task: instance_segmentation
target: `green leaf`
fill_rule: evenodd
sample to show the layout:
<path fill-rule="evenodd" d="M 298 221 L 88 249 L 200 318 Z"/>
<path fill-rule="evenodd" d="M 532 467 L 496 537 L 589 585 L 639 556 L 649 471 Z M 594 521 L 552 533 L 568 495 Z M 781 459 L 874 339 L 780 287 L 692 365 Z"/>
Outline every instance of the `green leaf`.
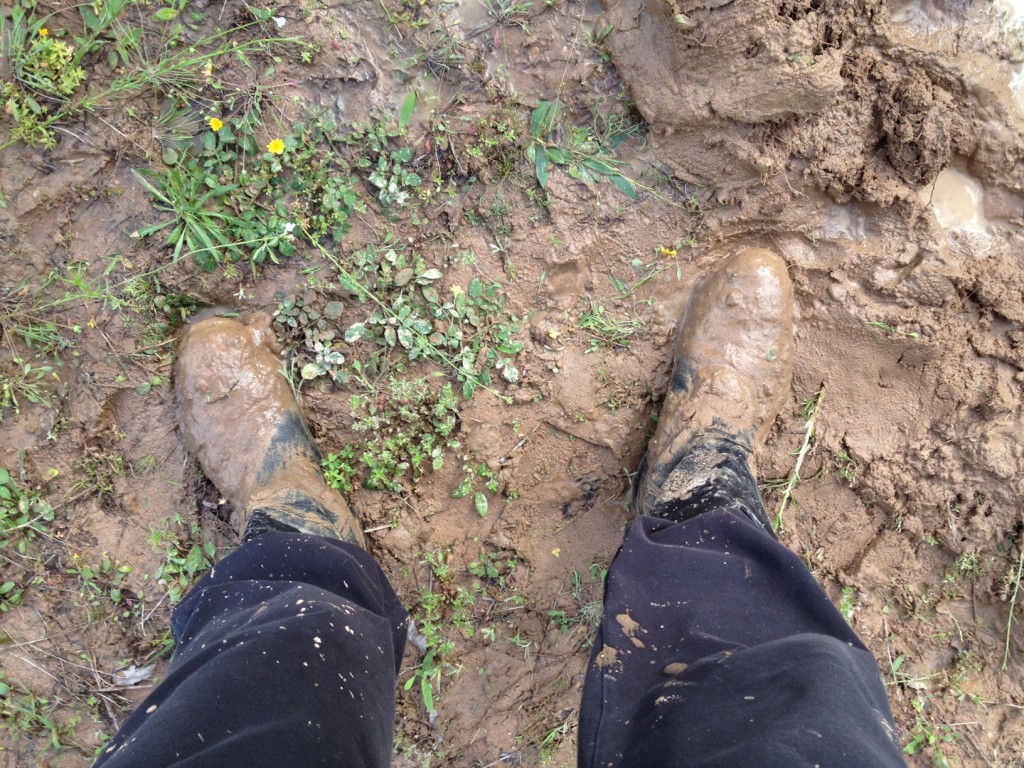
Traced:
<path fill-rule="evenodd" d="M 472 475 L 468 475 L 458 487 L 451 493 L 451 498 L 456 499 L 460 499 L 466 497 L 472 489 L 473 480 Z"/>
<path fill-rule="evenodd" d="M 318 364 L 311 361 L 303 366 L 300 372 L 302 379 L 307 380 L 312 380 L 322 375 L 327 372 Z"/>
<path fill-rule="evenodd" d="M 367 329 L 365 323 L 360 322 L 352 325 L 345 332 L 344 340 L 348 343 L 353 343 L 358 341 L 367 335 Z"/>
<path fill-rule="evenodd" d="M 434 305 L 438 305 L 441 303 L 439 294 L 435 287 L 431 285 L 425 285 L 420 288 L 425 300 Z"/>
<path fill-rule="evenodd" d="M 430 679 L 425 675 L 421 680 L 421 690 L 425 706 L 429 713 L 433 713 L 435 710 L 432 688 Z"/>
<path fill-rule="evenodd" d="M 154 16 L 155 21 L 165 22 L 174 20 L 178 16 L 178 11 L 172 8 L 165 7 L 159 10 Z"/>
<path fill-rule="evenodd" d="M 571 154 L 565 150 L 559 147 L 551 147 L 546 150 L 550 160 L 555 163 L 561 165 L 567 164 L 571 159 Z"/>
<path fill-rule="evenodd" d="M 416 91 L 411 91 L 405 99 L 400 109 L 398 123 L 399 130 L 405 130 L 415 110 L 417 102 L 417 95 Z"/>
<path fill-rule="evenodd" d="M 610 176 L 610 178 L 617 188 L 621 191 L 628 197 L 633 200 L 638 199 L 638 194 L 632 182 L 628 179 L 620 174 L 614 174 Z"/>
<path fill-rule="evenodd" d="M 480 517 L 486 517 L 488 513 L 488 501 L 486 495 L 481 491 L 477 491 L 474 495 L 474 506 L 477 512 Z"/>
<path fill-rule="evenodd" d="M 548 155 L 546 149 L 542 147 L 538 147 L 536 155 L 536 175 L 538 182 L 542 188 L 546 188 L 548 180 Z"/>
<path fill-rule="evenodd" d="M 583 161 L 583 165 L 603 175 L 608 175 L 617 174 L 618 172 L 614 167 L 607 162 L 596 158 L 587 158 Z"/>
<path fill-rule="evenodd" d="M 531 113 L 531 135 L 535 138 L 540 138 L 549 134 L 553 129 L 560 115 L 561 109 L 561 105 L 558 101 L 552 102 L 542 100 L 538 103 L 538 107 Z"/>

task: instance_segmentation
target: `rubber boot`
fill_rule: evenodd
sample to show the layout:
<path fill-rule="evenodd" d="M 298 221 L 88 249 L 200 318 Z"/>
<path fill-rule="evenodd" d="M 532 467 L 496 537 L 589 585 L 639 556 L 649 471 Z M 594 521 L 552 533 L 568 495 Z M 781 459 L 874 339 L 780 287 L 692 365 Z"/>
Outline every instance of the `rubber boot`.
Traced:
<path fill-rule="evenodd" d="M 764 249 L 743 249 L 694 287 L 680 324 L 670 388 L 661 411 L 656 432 L 641 463 L 634 486 L 634 506 L 639 513 L 681 521 L 715 508 L 737 507 L 770 533 L 771 525 L 752 471 L 751 456 L 761 445 L 790 392 L 792 372 L 792 287 L 783 258 Z"/>
<path fill-rule="evenodd" d="M 175 384 L 185 445 L 197 457 L 205 474 L 232 505 L 236 516 L 232 521 L 244 541 L 268 530 L 296 531 L 331 537 L 366 546 L 359 522 L 342 496 L 325 483 L 321 470 L 321 454 L 312 437 L 284 371 L 284 364 L 272 348 L 274 337 L 265 314 L 237 318 L 214 315 L 194 321 L 184 333 L 175 370 Z"/>

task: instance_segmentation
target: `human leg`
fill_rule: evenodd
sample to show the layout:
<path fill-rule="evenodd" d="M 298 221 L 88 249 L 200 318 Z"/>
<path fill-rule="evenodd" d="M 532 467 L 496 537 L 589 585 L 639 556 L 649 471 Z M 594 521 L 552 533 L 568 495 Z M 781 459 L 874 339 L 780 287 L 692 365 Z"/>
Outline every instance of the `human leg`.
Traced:
<path fill-rule="evenodd" d="M 580 708 L 580 768 L 615 766 L 898 766 L 903 765 L 877 664 L 800 561 L 774 538 L 748 459 L 766 433 L 788 391 L 791 320 L 789 285 L 781 259 L 765 252 L 747 252 L 734 258 L 695 290 L 682 323 L 672 386 L 639 476 L 635 505 L 643 514 L 631 525 L 607 578 L 604 616 L 596 639 Z"/>
<path fill-rule="evenodd" d="M 185 442 L 238 513 L 236 521 L 244 544 L 215 566 L 190 592 L 171 617 L 176 651 L 166 678 L 128 720 L 102 754 L 96 766 L 201 766 L 318 765 L 387 766 L 392 752 L 395 686 L 406 634 L 407 616 L 380 568 L 363 549 L 360 525 L 341 496 L 326 486 L 319 471 L 319 454 L 260 323 L 213 317 L 198 321 L 186 334 L 180 350 L 175 383 L 180 402 Z"/>
<path fill-rule="evenodd" d="M 369 768 L 391 764 L 395 688 L 404 645 L 406 614 L 379 567 L 366 552 L 349 543 L 307 534 L 272 531 L 251 539 L 223 560 L 193 588 L 171 617 L 177 648 L 167 676 L 129 718 L 95 764 L 107 768 L 126 766 L 215 766 L 219 768 L 294 765 L 349 765 Z"/>

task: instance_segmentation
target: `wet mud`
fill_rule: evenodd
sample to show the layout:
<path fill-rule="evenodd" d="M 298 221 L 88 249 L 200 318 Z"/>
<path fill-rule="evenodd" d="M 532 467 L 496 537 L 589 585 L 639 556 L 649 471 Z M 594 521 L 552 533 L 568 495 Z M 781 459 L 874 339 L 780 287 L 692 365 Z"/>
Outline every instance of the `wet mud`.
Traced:
<path fill-rule="evenodd" d="M 461 635 L 429 715 L 416 689 L 401 689 L 395 766 L 574 765 L 577 706 L 592 635 L 585 621 L 558 625 L 551 613 L 577 614 L 600 599 L 600 571 L 611 562 L 629 518 L 626 495 L 669 388 L 678 323 L 694 285 L 740 247 L 764 247 L 784 257 L 793 287 L 792 383 L 756 461 L 761 481 L 786 480 L 805 435 L 804 401 L 824 392 L 816 432 L 780 538 L 799 553 L 877 656 L 905 745 L 925 722 L 952 739 L 941 747 L 953 766 L 1017 766 L 1024 757 L 1024 639 L 1019 606 L 1008 634 L 1012 577 L 1021 549 L 1024 464 L 1024 127 L 1020 41 L 989 3 L 952 0 L 629 1 L 534 7 L 526 27 L 495 24 L 475 1 L 451 9 L 472 67 L 409 81 L 396 66 L 421 43 L 397 34 L 375 3 L 327 3 L 287 22 L 319 45 L 322 55 L 311 68 L 283 62 L 271 95 L 284 120 L 301 117 L 312 104 L 350 122 L 376 110 L 392 113 L 412 87 L 425 96 L 409 130 L 419 154 L 431 155 L 430 110 L 470 118 L 489 114 L 495 93 L 514 94 L 521 114 L 557 94 L 571 111 L 630 98 L 646 122 L 648 141 L 620 147 L 636 177 L 665 184 L 632 204 L 612 188 L 551 173 L 546 210 L 486 167 L 470 166 L 485 183 L 425 211 L 435 237 L 404 231 L 428 262 L 446 265 L 445 284 L 464 285 L 476 275 L 503 279 L 510 311 L 522 317 L 521 383 L 504 389 L 511 403 L 480 394 L 460 406 L 458 439 L 501 483 L 486 518 L 450 493 L 466 475 L 457 456 L 402 497 L 358 487 L 350 496 L 375 554 L 408 604 L 437 585 L 425 558 L 439 552 L 470 587 L 466 567 L 485 553 L 518 561 L 506 592 L 474 605 L 475 631 Z M 153 344 L 138 313 L 107 302 L 75 302 L 61 308 L 60 323 L 78 331 L 53 385 L 54 407 L 26 407 L 0 422 L 0 465 L 18 467 L 53 500 L 57 515 L 40 580 L 25 605 L 3 615 L 5 680 L 45 696 L 67 695 L 56 680 L 74 680 L 83 700 L 97 679 L 72 661 L 111 675 L 125 658 L 147 659 L 168 612 L 152 582 L 163 556 L 151 546 L 152 531 L 177 518 L 198 525 L 223 555 L 233 544 L 255 471 L 234 448 L 267 439 L 261 405 L 291 397 L 263 325 L 251 323 L 249 341 L 224 341 L 217 354 L 251 355 L 260 373 L 238 405 L 214 373 L 218 359 L 196 360 L 194 380 L 174 368 L 180 337 Z M 131 170 L 146 165 L 138 144 L 106 133 L 97 116 L 85 116 L 52 152 L 7 148 L 0 165 L 3 290 L 81 264 L 86 277 L 119 280 L 159 267 L 163 289 L 264 314 L 307 283 L 301 260 L 227 278 L 203 274 L 130 233 L 156 219 Z M 125 593 L 151 607 L 140 635 L 75 612 L 78 584 L 60 585 L 74 555 L 97 558 L 104 552 L 133 568 Z M 308 386 L 301 403 L 319 450 L 338 453 L 353 437 L 350 395 L 343 387 Z M 101 716 L 105 726 L 77 725 L 78 750 L 51 764 L 79 767 L 143 690 L 125 685 Z M 628 344 L 595 344 L 577 322 L 593 300 L 641 327 Z M 192 403 L 231 403 L 222 431 L 190 425 L 174 386 Z M 502 255 L 486 222 L 500 195 L 507 241 Z M 377 220 L 372 212 L 354 221 L 347 243 L 371 242 Z M 5 744 L 7 765 L 34 764 L 29 743 Z M 193 454 L 223 456 L 222 472 L 204 478 Z M 451 260 L 452 242 L 478 254 L 473 266 Z M 423 658 L 410 647 L 401 681 L 411 679 Z M 586 40 L 608 26 L 607 55 Z M 910 765 L 932 765 L 932 755 L 922 752 Z M 765 484 L 770 514 L 780 497 Z M 5 340 L 0 363 L 15 365 Z"/>

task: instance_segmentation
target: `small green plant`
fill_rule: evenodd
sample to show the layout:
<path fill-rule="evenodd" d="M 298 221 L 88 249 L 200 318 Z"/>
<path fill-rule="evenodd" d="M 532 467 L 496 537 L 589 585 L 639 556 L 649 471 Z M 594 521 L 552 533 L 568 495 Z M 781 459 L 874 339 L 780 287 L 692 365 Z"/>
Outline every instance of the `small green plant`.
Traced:
<path fill-rule="evenodd" d="M 387 120 L 381 119 L 368 125 L 356 126 L 345 140 L 360 149 L 360 155 L 355 164 L 357 168 L 369 171 L 367 179 L 376 191 L 377 199 L 385 209 L 405 207 L 413 200 L 422 184 L 422 177 L 413 169 L 413 150 L 409 145 L 395 146 L 406 135 L 406 127 L 416 106 L 416 93 L 412 92 L 403 103 L 396 128 L 391 127 Z"/>
<path fill-rule="evenodd" d="M 636 199 L 638 195 L 635 184 L 623 174 L 623 166 L 612 150 L 595 139 L 588 128 L 569 126 L 567 132 L 561 124 L 562 108 L 561 103 L 541 100 L 531 114 L 530 127 L 531 141 L 527 148 L 527 156 L 534 169 L 537 180 L 542 188 L 546 188 L 551 165 L 564 167 L 567 173 L 573 178 L 590 184 L 601 178 L 609 180 L 624 194 L 631 199 Z"/>
<path fill-rule="evenodd" d="M 354 430 L 365 436 L 361 443 L 347 446 L 338 453 L 329 453 L 323 463 L 326 481 L 332 486 L 347 493 L 359 477 L 366 488 L 406 492 L 405 484 L 410 478 L 414 481 L 429 470 L 438 470 L 443 464 L 445 452 L 460 446 L 454 436 L 458 423 L 458 400 L 449 382 L 438 388 L 434 387 L 424 378 L 409 380 L 391 378 L 386 392 L 374 396 L 358 394 L 350 398 Z M 355 361 L 354 366 L 357 372 L 362 370 L 361 365 Z"/>
<path fill-rule="evenodd" d="M 345 334 L 345 341 L 351 344 L 364 340 L 372 340 L 382 347 L 403 350 L 411 361 L 428 360 L 450 370 L 462 384 L 463 396 L 469 400 L 478 387 L 492 386 L 491 370 L 497 371 L 508 382 L 517 383 L 520 375 L 512 359 L 524 346 L 514 338 L 520 323 L 504 314 L 504 296 L 501 284 L 474 278 L 467 287 L 451 286 L 450 297 L 443 297 L 435 285 L 443 275 L 439 270 L 427 267 L 420 259 L 409 259 L 401 249 L 389 247 L 382 250 L 369 246 L 354 256 L 356 275 L 341 266 L 342 282 L 356 289 L 360 297 L 374 305 L 368 318 L 350 325 Z"/>
<path fill-rule="evenodd" d="M 246 259 L 255 265 L 277 261 L 294 255 L 299 234 L 314 242 L 327 235 L 338 242 L 348 230 L 348 216 L 360 207 L 347 164 L 334 153 L 324 151 L 337 137 L 335 125 L 326 119 L 300 123 L 282 139 L 272 140 L 261 153 L 256 137 L 261 115 L 257 101 L 246 114 L 236 118 L 211 117 L 203 137 L 203 148 L 199 155 L 158 173 L 137 174 L 140 183 L 153 198 L 156 208 L 172 215 L 168 220 L 139 229 L 134 236 L 147 237 L 168 229 L 167 245 L 172 247 L 175 261 L 187 253 L 205 271 L 211 271 L 224 261 L 230 264 Z"/>
<path fill-rule="evenodd" d="M 97 564 L 90 564 L 77 553 L 73 554 L 66 572 L 78 578 L 80 596 L 88 610 L 90 621 L 101 621 L 112 616 L 116 620 L 131 617 L 133 604 L 137 604 L 136 597 L 128 588 L 126 581 L 133 569 L 128 564 L 118 563 L 104 551 Z"/>
<path fill-rule="evenodd" d="M 488 14 L 496 24 L 507 25 L 512 23 L 527 31 L 526 21 L 531 11 L 531 3 L 520 0 L 482 0 Z"/>
<path fill-rule="evenodd" d="M 340 318 L 344 308 L 343 303 L 336 301 L 327 302 L 322 311 L 314 309 L 309 297 L 300 296 L 288 298 L 283 297 L 274 314 L 274 324 L 278 334 L 278 339 L 283 342 L 298 367 L 303 381 L 327 376 L 341 385 L 347 378 L 344 367 L 345 356 L 340 349 L 341 341 L 335 323 Z"/>
<path fill-rule="evenodd" d="M 551 623 L 561 631 L 568 631 L 580 625 L 584 630 L 584 647 L 591 647 L 602 618 L 603 608 L 602 596 L 607 569 L 593 563 L 590 568 L 590 580 L 586 579 L 578 570 L 574 569 L 571 574 L 570 594 L 574 604 L 571 609 L 555 608 L 548 611 Z"/>
<path fill-rule="evenodd" d="M 918 339 L 921 335 L 917 332 L 912 332 L 904 331 L 895 326 L 879 321 L 866 321 L 866 325 L 885 331 L 893 335 L 906 337 L 914 339 Z"/>
<path fill-rule="evenodd" d="M 163 559 L 155 575 L 156 583 L 165 589 L 168 595 L 170 606 L 177 604 L 195 581 L 209 570 L 215 560 L 216 548 L 212 541 L 204 540 L 202 531 L 197 523 L 187 525 L 182 517 L 176 515 L 173 524 L 168 519 L 162 527 L 153 529 L 150 534 L 150 543 L 155 551 L 162 553 Z M 187 535 L 183 536 L 178 532 L 187 530 Z"/>
<path fill-rule="evenodd" d="M 81 717 L 59 718 L 56 711 L 66 703 L 57 698 L 43 698 L 22 687 L 15 687 L 5 681 L 0 672 L 0 725 L 8 734 L 11 742 L 27 736 L 41 737 L 45 742 L 47 748 L 59 754 L 63 753 L 68 746 L 74 745 L 75 731 Z"/>
<path fill-rule="evenodd" d="M 48 17 L 34 19 L 28 14 L 29 4 L 25 2 L 14 2 L 8 18 L 6 13 L 0 16 L 0 52 L 10 71 L 0 83 L 0 100 L 3 104 L 3 111 L 11 125 L 11 139 L 49 148 L 55 147 L 56 138 L 46 121 L 55 105 L 63 105 L 75 94 L 86 78 L 85 69 L 81 66 L 82 46 L 78 49 L 55 30 L 48 29 Z"/>
<path fill-rule="evenodd" d="M 46 533 L 45 524 L 54 521 L 54 510 L 42 495 L 20 485 L 6 468 L 0 467 L 0 545 L 4 548 L 11 547 L 20 554 L 26 554 L 30 543 L 37 537 Z"/>
<path fill-rule="evenodd" d="M 935 725 L 925 717 L 926 699 L 918 696 L 910 703 L 915 713 L 915 722 L 910 733 L 910 738 L 903 751 L 909 755 L 923 755 L 928 757 L 935 768 L 949 768 L 950 762 L 943 750 L 944 746 L 958 743 L 962 738 L 950 725 Z"/>
<path fill-rule="evenodd" d="M 486 493 L 482 490 L 476 489 L 477 482 L 481 482 L 486 490 L 493 494 L 497 494 L 501 488 L 496 475 L 484 462 L 476 461 L 470 456 L 465 456 L 463 470 L 467 473 L 462 482 L 453 490 L 451 497 L 455 499 L 461 499 L 473 494 L 474 508 L 481 517 L 486 517 L 489 510 L 489 503 Z"/>
<path fill-rule="evenodd" d="M 502 556 L 496 553 L 481 551 L 476 560 L 472 561 L 467 565 L 467 569 L 473 576 L 485 581 L 492 582 L 501 588 L 507 587 L 511 577 L 519 563 L 514 558 Z"/>
<path fill-rule="evenodd" d="M 347 445 L 336 454 L 330 452 L 323 460 L 322 467 L 326 483 L 331 487 L 346 493 L 351 492 L 358 474 L 358 470 L 355 465 L 357 453 L 356 448 L 351 445 Z"/>
<path fill-rule="evenodd" d="M 587 338 L 587 354 L 592 353 L 604 347 L 615 349 L 622 349 L 628 346 L 636 336 L 644 330 L 644 325 L 640 320 L 634 317 L 616 318 L 608 312 L 605 306 L 590 298 L 588 308 L 578 316 L 576 326 Z"/>
<path fill-rule="evenodd" d="M 860 466 L 857 461 L 850 456 L 845 449 L 836 454 L 835 463 L 838 468 L 840 476 L 850 487 L 855 486 Z"/>
<path fill-rule="evenodd" d="M 839 607 L 840 612 L 848 623 L 852 623 L 853 614 L 857 607 L 856 590 L 852 587 L 846 586 L 842 588 Z"/>

